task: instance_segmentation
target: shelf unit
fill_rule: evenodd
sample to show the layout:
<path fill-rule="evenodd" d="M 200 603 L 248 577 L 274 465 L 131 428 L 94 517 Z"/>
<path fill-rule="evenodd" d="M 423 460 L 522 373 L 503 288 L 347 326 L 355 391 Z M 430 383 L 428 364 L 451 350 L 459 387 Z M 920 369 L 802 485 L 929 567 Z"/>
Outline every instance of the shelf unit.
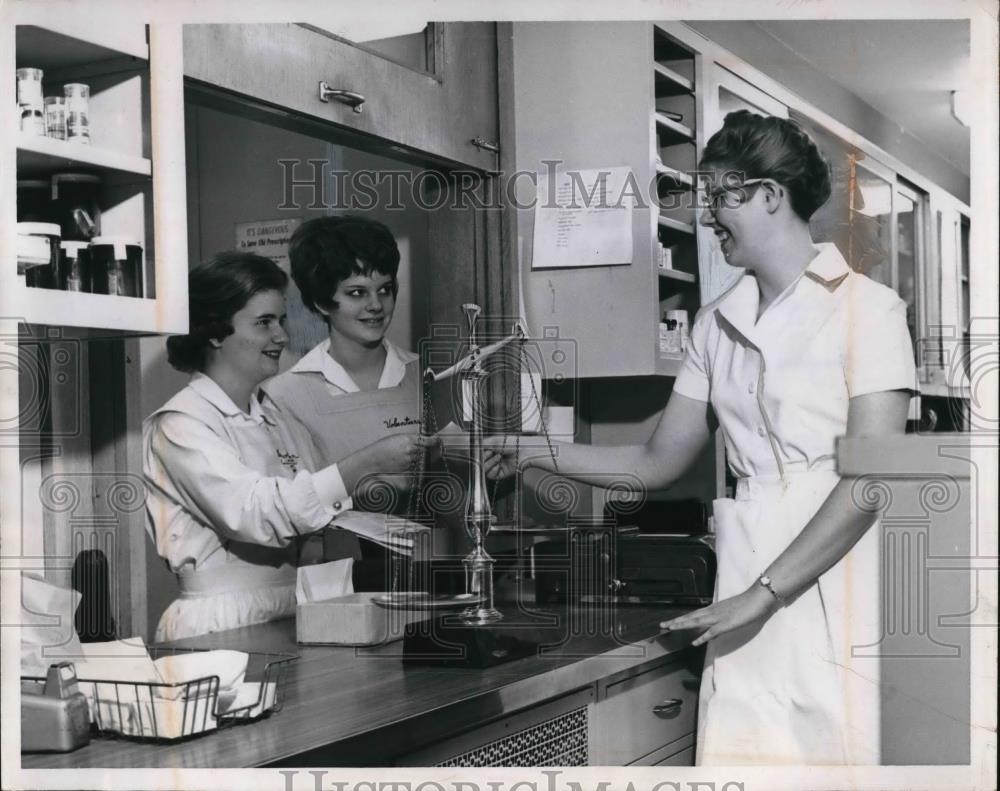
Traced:
<path fill-rule="evenodd" d="M 44 70 L 43 91 L 46 96 L 61 95 L 63 83 L 82 82 L 90 86 L 89 119 L 91 141 L 89 145 L 16 132 L 16 180 L 48 180 L 58 173 L 77 173 L 98 176 L 98 234 L 137 241 L 143 248 L 143 298 L 28 287 L 12 260 L 3 265 L 0 278 L 14 316 L 27 323 L 72 328 L 71 333 L 91 337 L 185 332 L 187 328 L 187 271 L 184 160 L 182 49 L 180 26 L 139 25 L 105 26 L 75 18 L 73 13 L 55 23 L 40 14 L 26 13 L 21 19 L 39 24 L 17 24 L 14 30 L 14 52 L 5 59 L 9 68 L 34 67 Z M 35 219 L 58 222 L 54 203 L 50 214 L 44 207 Z M 2 183 L 12 196 L 16 191 L 13 173 Z M 15 250 L 12 228 L 7 250 Z"/>
<path fill-rule="evenodd" d="M 696 53 L 655 23 L 652 27 L 653 82 L 652 111 L 653 169 L 658 200 L 653 243 L 653 261 L 659 260 L 659 247 L 670 248 L 672 265 L 668 270 L 657 267 L 658 307 L 657 321 L 669 310 L 684 309 L 692 322 L 699 305 L 696 218 L 694 203 L 696 183 L 691 173 L 696 167 L 696 146 L 698 123 L 696 100 Z M 682 357 L 661 350 L 658 344 L 658 359 L 660 368 L 676 376 Z"/>

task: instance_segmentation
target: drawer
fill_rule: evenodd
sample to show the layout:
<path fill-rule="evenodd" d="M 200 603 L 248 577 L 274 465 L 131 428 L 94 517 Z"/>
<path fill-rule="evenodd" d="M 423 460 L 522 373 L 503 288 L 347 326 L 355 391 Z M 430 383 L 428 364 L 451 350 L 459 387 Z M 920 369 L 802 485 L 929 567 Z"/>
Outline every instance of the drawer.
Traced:
<path fill-rule="evenodd" d="M 699 676 L 691 669 L 681 664 L 661 665 L 632 677 L 608 686 L 605 696 L 594 705 L 592 764 L 622 766 L 633 763 L 693 732 L 695 728 Z"/>
<path fill-rule="evenodd" d="M 656 763 L 655 766 L 694 766 L 695 748 L 693 745 L 675 754 Z"/>

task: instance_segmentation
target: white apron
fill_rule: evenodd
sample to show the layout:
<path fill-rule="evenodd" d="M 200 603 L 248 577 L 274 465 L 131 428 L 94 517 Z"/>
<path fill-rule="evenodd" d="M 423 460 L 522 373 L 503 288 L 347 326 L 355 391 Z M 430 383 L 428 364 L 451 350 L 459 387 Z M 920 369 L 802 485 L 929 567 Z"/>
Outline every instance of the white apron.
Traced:
<path fill-rule="evenodd" d="M 672 392 L 710 403 L 725 437 L 728 464 L 738 480 L 735 498 L 715 501 L 718 565 L 716 600 L 732 597 L 750 588 L 807 525 L 837 482 L 835 438 L 845 435 L 851 399 L 864 394 L 916 387 L 913 350 L 906 323 L 906 306 L 894 292 L 851 270 L 833 244 L 819 244 L 817 253 L 800 276 L 761 313 L 756 278 L 747 272 L 733 288 L 700 311 L 691 329 L 690 345 Z M 879 621 L 880 605 L 878 526 L 872 526 L 842 560 L 766 621 L 709 641 L 700 699 L 697 763 L 713 765 L 768 764 L 878 764 L 880 757 Z"/>
<path fill-rule="evenodd" d="M 703 765 L 796 764 L 877 764 L 879 760 L 879 661 L 877 656 L 854 657 L 852 648 L 875 645 L 879 639 L 878 556 L 877 529 L 869 529 L 850 553 L 799 596 L 775 612 L 767 621 L 710 640 L 700 694 L 696 764 Z M 758 476 L 739 479 L 735 498 L 714 501 L 718 564 L 716 601 L 734 596 L 754 585 L 758 575 L 786 548 L 816 512 L 839 479 L 834 470 L 803 471 L 786 470 L 785 485 L 779 476 Z"/>

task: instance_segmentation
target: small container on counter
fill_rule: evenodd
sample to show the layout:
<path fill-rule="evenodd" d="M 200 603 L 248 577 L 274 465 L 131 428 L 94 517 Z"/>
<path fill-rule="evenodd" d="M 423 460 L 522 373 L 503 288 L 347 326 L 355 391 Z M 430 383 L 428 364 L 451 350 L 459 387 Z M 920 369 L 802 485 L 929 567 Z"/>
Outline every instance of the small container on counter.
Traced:
<path fill-rule="evenodd" d="M 44 102 L 44 112 L 46 136 L 53 139 L 63 140 L 67 139 L 67 114 L 65 97 L 45 97 Z"/>
<path fill-rule="evenodd" d="M 89 118 L 89 96 L 90 90 L 88 85 L 81 83 L 69 83 L 64 85 L 64 92 L 66 103 L 67 121 L 67 141 L 88 144 L 90 143 Z"/>
<path fill-rule="evenodd" d="M 52 217 L 60 223 L 63 239 L 89 241 L 99 234 L 100 217 L 99 200 L 101 181 L 98 176 L 85 173 L 68 172 L 54 174 L 51 178 Z"/>
<path fill-rule="evenodd" d="M 49 180 L 37 179 L 22 179 L 17 181 L 17 197 L 16 216 L 18 222 L 45 222 L 51 219 L 52 206 L 51 201 L 51 186 Z"/>
<path fill-rule="evenodd" d="M 120 296 L 143 297 L 143 250 L 141 245 L 134 241 L 119 237 L 102 236 L 93 238 L 89 246 L 92 284 L 92 292 Z"/>
<path fill-rule="evenodd" d="M 26 286 L 48 288 L 56 288 L 55 276 L 59 266 L 59 256 L 60 234 L 59 226 L 53 223 L 31 222 L 18 222 L 17 227 L 17 268 L 19 274 L 24 274 Z"/>
<path fill-rule="evenodd" d="M 60 264 L 58 270 L 58 287 L 64 290 L 78 292 L 90 292 L 92 288 L 91 257 L 88 243 L 81 241 L 63 241 L 60 245 Z"/>

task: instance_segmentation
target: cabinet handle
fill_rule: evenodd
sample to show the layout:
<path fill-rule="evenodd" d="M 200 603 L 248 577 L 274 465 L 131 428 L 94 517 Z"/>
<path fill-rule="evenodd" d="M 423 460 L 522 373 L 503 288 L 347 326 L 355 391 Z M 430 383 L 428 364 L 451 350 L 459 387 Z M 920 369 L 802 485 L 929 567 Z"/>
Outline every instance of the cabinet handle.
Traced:
<path fill-rule="evenodd" d="M 481 137 L 477 137 L 470 140 L 471 144 L 481 150 L 486 150 L 498 154 L 501 152 L 498 144 L 489 142 Z"/>
<path fill-rule="evenodd" d="M 683 702 L 681 699 L 667 699 L 653 707 L 652 712 L 658 717 L 666 719 L 674 717 L 680 712 Z"/>
<path fill-rule="evenodd" d="M 319 81 L 319 98 L 321 102 L 328 103 L 332 99 L 351 107 L 355 113 L 360 114 L 365 100 L 364 96 L 356 92 L 348 90 L 331 88 L 328 83 L 324 81 Z"/>

